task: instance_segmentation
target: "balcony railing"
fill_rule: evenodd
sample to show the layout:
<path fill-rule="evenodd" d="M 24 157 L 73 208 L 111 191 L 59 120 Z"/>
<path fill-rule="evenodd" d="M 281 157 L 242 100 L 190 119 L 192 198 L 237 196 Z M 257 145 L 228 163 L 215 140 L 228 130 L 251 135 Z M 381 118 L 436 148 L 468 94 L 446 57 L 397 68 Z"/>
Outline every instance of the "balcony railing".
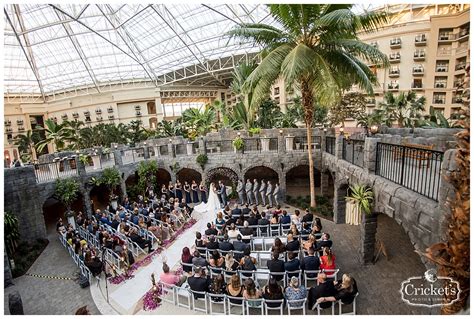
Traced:
<path fill-rule="evenodd" d="M 37 183 L 40 183 L 53 181 L 59 178 L 74 176 L 78 175 L 77 167 L 76 163 L 76 159 L 67 159 L 59 160 L 59 159 L 53 162 L 48 163 L 34 164 L 36 179 Z"/>
<path fill-rule="evenodd" d="M 335 155 L 335 151 L 336 137 L 330 136 L 326 136 L 326 140 L 325 151 L 330 154 Z"/>
<path fill-rule="evenodd" d="M 306 136 L 297 136 L 299 137 L 294 137 L 292 147 L 290 147 L 290 151 L 300 151 L 302 152 L 307 151 L 309 146 L 308 143 Z M 312 136 L 311 142 L 311 146 L 310 144 L 312 150 L 320 149 L 321 147 L 321 137 L 319 136 Z"/>
<path fill-rule="evenodd" d="M 438 49 L 437 54 L 439 56 L 451 56 L 452 54 L 452 49 L 450 48 L 440 48 L 442 49 Z"/>
<path fill-rule="evenodd" d="M 122 158 L 122 163 L 125 164 L 134 163 L 145 160 L 144 149 L 144 147 L 137 147 L 139 148 L 134 148 L 127 150 L 125 150 L 121 152 Z"/>
<path fill-rule="evenodd" d="M 422 35 L 416 36 L 415 39 L 415 45 L 418 46 L 426 45 L 427 40 L 425 35 L 424 34 Z"/>
<path fill-rule="evenodd" d="M 393 70 L 389 70 L 389 77 L 398 77 L 400 74 L 400 70 L 398 69 L 391 69 Z"/>
<path fill-rule="evenodd" d="M 463 41 L 461 40 L 467 40 L 468 37 L 470 33 L 470 29 L 461 29 L 459 33 L 457 34 L 456 35 L 457 40 Z"/>
<path fill-rule="evenodd" d="M 419 90 L 423 89 L 423 84 L 421 83 L 412 83 L 411 88 L 414 90 Z"/>
<path fill-rule="evenodd" d="M 435 88 L 445 88 L 447 87 L 447 83 L 445 82 L 438 82 L 434 84 Z"/>
<path fill-rule="evenodd" d="M 458 96 L 456 98 L 456 96 L 452 98 L 452 103 L 455 104 L 462 104 L 463 102 L 463 101 L 462 97 Z"/>
<path fill-rule="evenodd" d="M 434 98 L 433 100 L 433 104 L 445 104 L 445 98 Z"/>
<path fill-rule="evenodd" d="M 437 65 L 435 71 L 438 72 L 447 72 L 448 70 L 448 66 L 446 65 Z"/>
<path fill-rule="evenodd" d="M 443 160 L 443 153 L 438 151 L 433 150 L 428 147 L 424 148 L 420 148 L 401 145 L 382 143 L 378 142 L 376 150 L 376 174 L 420 194 L 436 201 L 438 200 L 439 189 L 441 178 L 441 164 Z"/>
<path fill-rule="evenodd" d="M 425 60 L 425 52 L 423 51 L 421 52 L 414 52 L 414 60 L 416 61 Z"/>
<path fill-rule="evenodd" d="M 394 39 L 390 40 L 390 47 L 395 48 L 397 48 L 401 47 L 401 39 L 399 38 Z"/>
<path fill-rule="evenodd" d="M 440 41 L 452 41 L 456 40 L 456 35 L 452 33 L 440 33 L 438 39 Z"/>
<path fill-rule="evenodd" d="M 366 101 L 366 105 L 375 105 L 376 103 L 376 102 L 375 98 L 370 98 L 372 99 L 367 99 Z"/>
<path fill-rule="evenodd" d="M 466 63 L 459 63 L 455 65 L 455 69 L 456 71 L 465 69 L 466 65 Z"/>
<path fill-rule="evenodd" d="M 401 59 L 401 55 L 399 54 L 393 54 L 389 55 L 389 61 L 392 62 L 399 62 Z"/>
<path fill-rule="evenodd" d="M 348 139 L 344 138 L 343 141 L 343 147 L 342 158 L 347 161 L 360 167 L 363 167 L 364 159 L 364 151 L 365 141 L 363 140 Z"/>
<path fill-rule="evenodd" d="M 390 90 L 394 91 L 399 90 L 399 84 L 388 84 L 388 90 Z"/>
<path fill-rule="evenodd" d="M 424 68 L 418 67 L 413 67 L 412 72 L 413 75 L 423 75 L 424 73 Z"/>

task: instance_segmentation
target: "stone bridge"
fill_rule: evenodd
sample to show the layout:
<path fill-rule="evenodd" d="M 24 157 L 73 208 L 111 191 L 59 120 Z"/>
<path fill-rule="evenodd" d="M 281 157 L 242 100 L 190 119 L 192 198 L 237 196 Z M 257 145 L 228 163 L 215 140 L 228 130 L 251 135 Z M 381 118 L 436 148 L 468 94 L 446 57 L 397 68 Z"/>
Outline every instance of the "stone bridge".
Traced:
<path fill-rule="evenodd" d="M 345 223 L 345 199 L 349 185 L 364 184 L 372 187 L 375 194 L 375 211 L 391 216 L 403 227 L 416 249 L 421 250 L 440 240 L 446 211 L 445 202 L 454 193 L 452 188 L 443 177 L 436 186 L 437 200 L 431 199 L 377 174 L 377 143 L 389 143 L 401 145 L 405 143 L 430 144 L 436 141 L 436 148 L 444 153 L 438 172 L 440 176 L 448 174 L 455 169 L 454 150 L 450 150 L 454 139 L 454 130 L 432 130 L 425 138 L 423 130 L 408 134 L 406 130 L 391 131 L 387 134 L 378 134 L 373 137 L 359 137 L 357 153 L 354 142 L 351 159 L 347 154 L 349 147 L 343 134 L 336 136 L 334 130 L 313 130 L 313 144 L 307 145 L 305 129 L 285 129 L 281 130 L 262 130 L 259 136 L 250 137 L 247 132 L 225 131 L 210 134 L 195 141 L 188 141 L 180 137 L 150 140 L 141 143 L 135 147 L 114 145 L 109 155 L 104 149 L 86 150 L 82 152 L 90 155 L 90 163 L 84 166 L 74 152 L 65 152 L 47 156 L 41 159 L 42 164 L 5 170 L 5 210 L 13 212 L 19 219 L 22 238 L 31 239 L 47 236 L 42 207 L 44 202 L 53 195 L 56 178 L 71 176 L 79 180 L 86 211 L 91 212 L 90 194 L 92 187 L 88 182 L 92 176 L 100 176 L 102 168 L 115 166 L 122 174 L 121 192 L 126 193 L 126 180 L 135 173 L 141 161 L 157 161 L 158 167 L 174 182 L 185 170 L 208 182 L 220 174 L 244 179 L 257 169 L 264 175 L 259 178 L 278 180 L 284 199 L 287 190 L 286 179 L 289 170 L 302 165 L 308 165 L 307 148 L 311 146 L 321 194 L 334 199 L 334 223 Z M 245 140 L 245 148 L 239 152 L 233 149 L 232 142 L 238 135 Z M 196 162 L 198 154 L 206 154 L 209 161 L 202 167 Z M 328 190 L 333 190 L 333 194 L 328 194 Z"/>

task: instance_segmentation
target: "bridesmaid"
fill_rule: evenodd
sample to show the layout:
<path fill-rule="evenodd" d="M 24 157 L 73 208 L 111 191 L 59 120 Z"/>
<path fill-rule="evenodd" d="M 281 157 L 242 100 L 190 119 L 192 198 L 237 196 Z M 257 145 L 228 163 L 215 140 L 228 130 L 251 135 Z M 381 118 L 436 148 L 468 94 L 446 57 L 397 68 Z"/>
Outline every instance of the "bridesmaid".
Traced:
<path fill-rule="evenodd" d="M 161 191 L 162 198 L 164 194 L 165 199 L 166 199 L 170 198 L 168 196 L 168 192 L 165 184 L 162 184 Z"/>
<path fill-rule="evenodd" d="M 191 185 L 192 193 L 192 201 L 193 203 L 197 203 L 199 202 L 198 193 L 198 186 L 195 180 L 193 180 Z"/>
<path fill-rule="evenodd" d="M 204 184 L 204 181 L 201 181 L 200 186 L 199 184 L 199 188 L 201 195 L 201 201 L 205 203 L 207 203 L 207 192 L 206 188 Z"/>
<path fill-rule="evenodd" d="M 170 180 L 168 188 L 169 195 L 169 198 L 175 198 L 176 196 L 176 194 L 173 183 Z"/>
<path fill-rule="evenodd" d="M 184 188 L 185 196 L 185 200 L 187 204 L 191 203 L 191 192 L 190 194 L 191 188 L 188 182 L 189 181 L 185 181 L 184 187 L 182 188 Z"/>
<path fill-rule="evenodd" d="M 180 203 L 183 197 L 182 190 L 182 185 L 178 179 L 176 182 L 175 188 L 176 198 L 180 199 L 179 200 Z"/>

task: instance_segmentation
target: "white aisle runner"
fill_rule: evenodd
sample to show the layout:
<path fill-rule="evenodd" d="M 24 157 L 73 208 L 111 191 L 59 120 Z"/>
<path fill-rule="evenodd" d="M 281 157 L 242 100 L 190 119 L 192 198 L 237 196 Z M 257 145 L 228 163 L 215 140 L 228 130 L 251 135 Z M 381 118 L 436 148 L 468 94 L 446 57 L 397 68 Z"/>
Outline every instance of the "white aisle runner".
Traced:
<path fill-rule="evenodd" d="M 162 269 L 162 264 L 164 257 L 169 266 L 172 267 L 179 262 L 181 258 L 182 248 L 186 246 L 191 248 L 194 244 L 195 235 L 196 231 L 203 231 L 211 220 L 215 214 L 206 214 L 191 227 L 178 237 L 174 243 L 157 256 L 155 256 L 151 263 L 138 271 L 134 273 L 134 278 L 130 279 L 112 293 L 110 295 L 110 299 L 128 311 L 131 311 L 136 304 L 151 288 L 151 274 L 155 272 L 155 277 L 158 282 Z"/>

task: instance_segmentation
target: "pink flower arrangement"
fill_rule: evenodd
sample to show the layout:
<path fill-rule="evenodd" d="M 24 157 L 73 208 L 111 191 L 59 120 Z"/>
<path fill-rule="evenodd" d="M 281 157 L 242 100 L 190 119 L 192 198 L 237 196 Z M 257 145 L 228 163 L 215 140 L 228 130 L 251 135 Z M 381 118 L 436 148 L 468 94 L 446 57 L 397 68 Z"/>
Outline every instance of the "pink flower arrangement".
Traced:
<path fill-rule="evenodd" d="M 173 234 L 169 240 L 163 241 L 162 246 L 159 246 L 156 250 L 149 254 L 143 259 L 139 261 L 134 263 L 129 269 L 129 270 L 122 274 L 109 278 L 109 282 L 112 284 L 119 284 L 129 279 L 134 277 L 132 273 L 141 267 L 149 264 L 155 256 L 159 255 L 162 251 L 168 247 L 182 234 L 188 229 L 192 227 L 197 221 L 193 218 L 189 219 L 182 227 Z"/>
<path fill-rule="evenodd" d="M 143 304 L 143 308 L 145 311 L 149 311 L 153 310 L 157 308 L 161 305 L 161 300 L 160 296 L 162 295 L 162 290 L 160 285 L 153 285 L 152 289 L 149 290 L 145 295 Z"/>

